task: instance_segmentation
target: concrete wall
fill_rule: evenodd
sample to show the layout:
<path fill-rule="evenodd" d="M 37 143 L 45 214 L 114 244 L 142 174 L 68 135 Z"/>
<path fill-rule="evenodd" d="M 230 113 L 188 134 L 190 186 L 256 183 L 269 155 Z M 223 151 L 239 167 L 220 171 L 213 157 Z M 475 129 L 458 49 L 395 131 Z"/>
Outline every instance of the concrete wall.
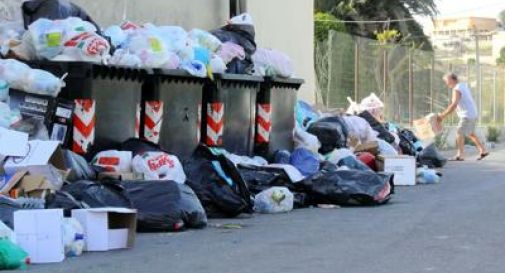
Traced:
<path fill-rule="evenodd" d="M 293 59 L 297 76 L 306 80 L 306 84 L 302 88 L 299 94 L 299 98 L 306 100 L 310 102 L 315 102 L 315 83 L 314 60 L 313 56 L 314 48 L 314 28 L 313 21 L 314 5 L 313 0 L 249 0 L 246 7 L 253 17 L 255 22 L 258 46 L 273 48 L 283 51 Z"/>
<path fill-rule="evenodd" d="M 249 0 L 246 7 L 253 17 L 256 25 L 257 40 L 258 46 L 278 49 L 288 54 L 293 60 L 296 70 L 296 75 L 306 80 L 305 84 L 299 94 L 300 98 L 313 102 L 315 98 L 315 81 L 313 51 L 313 0 Z M 124 13 L 127 20 L 135 22 L 152 22 L 156 24 L 179 25 L 187 29 L 195 28 L 212 29 L 222 25 L 229 16 L 229 0 L 223 0 L 94 0 L 74 0 L 72 1 L 86 9 L 99 24 L 105 26 L 123 21 Z M 126 3 L 126 13 L 124 11 Z"/>

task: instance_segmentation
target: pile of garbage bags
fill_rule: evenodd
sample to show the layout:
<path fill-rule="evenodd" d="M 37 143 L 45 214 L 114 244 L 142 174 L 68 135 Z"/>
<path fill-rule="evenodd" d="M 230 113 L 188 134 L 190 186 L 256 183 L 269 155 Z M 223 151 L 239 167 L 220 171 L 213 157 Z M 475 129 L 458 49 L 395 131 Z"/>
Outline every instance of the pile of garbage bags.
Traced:
<path fill-rule="evenodd" d="M 95 63 L 109 65 L 151 69 L 182 69 L 196 77 L 206 77 L 216 73 L 230 73 L 289 78 L 295 75 L 291 59 L 285 54 L 276 50 L 258 47 L 255 40 L 255 27 L 250 14 L 243 14 L 233 18 L 223 27 L 210 31 L 195 29 L 188 31 L 178 26 L 159 26 L 149 23 L 140 25 L 133 22 L 127 22 L 102 28 L 96 24 L 90 16 L 76 5 L 54 1 L 27 1 L 22 6 L 23 21 L 25 29 L 19 28 L 14 29 L 0 28 L 0 38 L 1 52 L 7 57 L 28 61 L 38 60 L 67 62 L 74 61 Z"/>

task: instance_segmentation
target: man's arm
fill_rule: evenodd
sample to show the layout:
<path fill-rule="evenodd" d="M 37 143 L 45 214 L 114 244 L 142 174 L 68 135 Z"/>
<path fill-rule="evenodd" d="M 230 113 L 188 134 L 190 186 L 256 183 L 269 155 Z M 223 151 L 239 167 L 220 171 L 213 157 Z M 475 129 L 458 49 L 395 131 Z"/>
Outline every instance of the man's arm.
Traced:
<path fill-rule="evenodd" d="M 461 92 L 457 90 L 454 90 L 452 93 L 452 101 L 450 105 L 442 112 L 439 114 L 439 118 L 442 120 L 446 118 L 456 109 L 461 99 Z"/>

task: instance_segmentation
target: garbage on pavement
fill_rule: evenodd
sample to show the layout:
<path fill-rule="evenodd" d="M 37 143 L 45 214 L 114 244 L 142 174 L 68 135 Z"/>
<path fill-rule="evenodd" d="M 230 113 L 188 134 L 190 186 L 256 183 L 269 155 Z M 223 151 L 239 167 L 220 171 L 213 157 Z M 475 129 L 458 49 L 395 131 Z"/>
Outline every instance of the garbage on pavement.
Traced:
<path fill-rule="evenodd" d="M 270 155 L 236 154 L 226 149 L 206 146 L 203 136 L 198 135 L 198 147 L 190 157 L 178 156 L 140 136 L 140 114 L 132 110 L 135 121 L 135 137 L 107 149 L 83 151 L 80 146 L 91 145 L 86 138 L 95 134 L 93 125 L 100 114 L 85 115 L 96 106 L 91 100 L 64 100 L 66 75 L 57 75 L 38 68 L 40 64 L 87 64 L 119 73 L 127 68 L 168 71 L 175 70 L 197 82 L 196 77 L 213 79 L 214 73 L 231 73 L 290 79 L 296 73 L 289 56 L 274 49 L 262 48 L 256 44 L 254 23 L 250 15 L 243 14 L 231 19 L 225 26 L 209 31 L 200 29 L 186 30 L 178 26 L 163 26 L 125 22 L 102 28 L 83 10 L 73 4 L 61 6 L 59 1 L 28 1 L 21 6 L 26 28 L 0 28 L 0 50 L 5 59 L 0 60 L 0 269 L 24 268 L 27 264 L 62 262 L 65 258 L 79 256 L 88 251 L 110 251 L 135 247 L 136 232 L 176 232 L 207 227 L 209 218 L 233 218 L 244 214 L 263 213 L 276 214 L 309 207 L 335 208 L 341 206 L 379 206 L 394 200 L 395 186 L 439 183 L 441 175 L 431 168 L 442 167 L 446 161 L 433 145 L 425 147 L 417 133 L 384 121 L 384 103 L 373 93 L 358 103 L 352 101 L 347 114 L 323 113 L 300 101 L 292 111 L 293 122 L 292 147 L 286 146 Z M 199 132 L 203 119 L 200 103 L 198 114 L 184 108 L 183 120 L 190 122 L 190 116 L 196 116 L 194 124 Z M 432 116 L 426 124 L 436 133 Z M 161 124 L 142 124 L 146 127 L 157 127 Z M 233 116 L 227 114 L 226 119 L 233 120 Z"/>

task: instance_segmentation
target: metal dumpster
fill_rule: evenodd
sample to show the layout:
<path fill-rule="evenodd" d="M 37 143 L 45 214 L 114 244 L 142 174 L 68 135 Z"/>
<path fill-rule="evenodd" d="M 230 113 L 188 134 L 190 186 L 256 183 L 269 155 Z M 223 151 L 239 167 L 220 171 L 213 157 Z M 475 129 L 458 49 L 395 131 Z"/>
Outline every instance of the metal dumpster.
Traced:
<path fill-rule="evenodd" d="M 269 157 L 279 150 L 287 150 L 291 151 L 293 148 L 293 131 L 295 127 L 295 121 L 294 114 L 297 98 L 297 91 L 305 81 L 301 79 L 294 79 L 272 78 L 267 77 L 261 85 L 261 90 L 258 95 L 257 100 L 256 134 L 255 139 L 255 153 L 265 157 Z"/>
<path fill-rule="evenodd" d="M 229 152 L 241 155 L 252 155 L 254 151 L 255 121 L 256 117 L 256 98 L 260 88 L 260 84 L 264 81 L 262 77 L 244 75 L 226 74 L 218 74 L 213 81 L 208 81 L 204 87 L 203 102 L 202 108 L 204 115 L 202 122 L 202 132 L 203 142 L 209 146 L 225 148 Z"/>

